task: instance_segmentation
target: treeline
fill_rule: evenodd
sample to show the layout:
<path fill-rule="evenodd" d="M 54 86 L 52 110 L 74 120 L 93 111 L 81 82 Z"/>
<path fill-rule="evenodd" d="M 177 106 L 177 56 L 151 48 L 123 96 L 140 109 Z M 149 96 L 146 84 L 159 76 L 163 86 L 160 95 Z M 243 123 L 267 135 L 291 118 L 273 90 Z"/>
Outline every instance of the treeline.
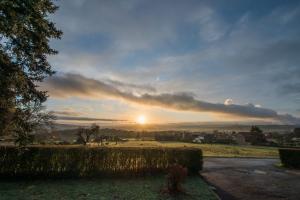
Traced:
<path fill-rule="evenodd" d="M 188 134 L 192 135 L 193 133 L 192 132 L 174 131 L 136 131 L 119 129 L 107 128 L 102 128 L 100 127 L 97 133 L 97 135 L 103 136 L 107 138 L 118 138 L 119 140 L 128 138 L 145 139 L 153 139 L 160 140 L 159 138 L 164 136 L 168 137 L 171 141 L 173 140 L 180 139 L 183 134 Z M 87 127 L 87 128 L 65 129 L 67 130 L 56 130 L 51 132 L 47 132 L 41 133 L 36 134 L 36 139 L 37 141 L 58 140 L 73 142 L 78 139 L 78 131 L 84 132 L 84 129 L 88 129 L 91 127 Z M 94 139 L 93 135 L 90 139 Z M 175 138 L 173 137 L 176 136 Z"/>
<path fill-rule="evenodd" d="M 299 128 L 295 128 L 292 132 L 283 134 L 264 132 L 257 126 L 252 126 L 250 130 L 246 132 L 220 132 L 216 130 L 211 133 L 203 132 L 173 131 L 138 131 L 118 129 L 108 128 L 101 128 L 93 124 L 91 127 L 54 131 L 47 133 L 40 133 L 35 135 L 35 141 L 40 144 L 45 143 L 74 144 L 86 144 L 90 142 L 97 143 L 102 145 L 107 142 L 115 142 L 127 140 L 129 138 L 134 138 L 138 140 L 174 141 L 185 142 L 203 143 L 214 144 L 212 143 L 221 144 L 261 145 L 272 146 L 300 146 L 300 137 Z"/>

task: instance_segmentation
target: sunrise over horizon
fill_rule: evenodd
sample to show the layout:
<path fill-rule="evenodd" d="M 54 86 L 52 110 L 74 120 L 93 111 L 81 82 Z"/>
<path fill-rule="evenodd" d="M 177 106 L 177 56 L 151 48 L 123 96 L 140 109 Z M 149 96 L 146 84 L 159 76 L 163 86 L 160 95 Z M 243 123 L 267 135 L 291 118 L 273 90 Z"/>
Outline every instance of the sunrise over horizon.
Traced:
<path fill-rule="evenodd" d="M 139 113 L 146 113 L 149 117 L 147 123 L 208 122 L 238 122 L 284 124 L 300 124 L 299 54 L 300 46 L 299 40 L 300 30 L 299 22 L 300 4 L 296 1 L 225 1 L 216 2 L 212 1 L 93 1 L 78 0 L 74 1 L 58 1 L 59 10 L 52 18 L 58 27 L 64 30 L 64 37 L 59 41 L 52 41 L 51 45 L 60 53 L 50 57 L 50 61 L 57 73 L 41 84 L 41 88 L 49 91 L 50 96 L 46 104 L 47 109 L 56 113 L 58 123 L 87 123 L 91 122 L 116 124 L 121 123 L 135 123 Z"/>
<path fill-rule="evenodd" d="M 53 199 L 120 200 L 299 200 L 300 192 L 300 12 L 300 0 L 0 0 L 0 199 L 48 200 Z"/>

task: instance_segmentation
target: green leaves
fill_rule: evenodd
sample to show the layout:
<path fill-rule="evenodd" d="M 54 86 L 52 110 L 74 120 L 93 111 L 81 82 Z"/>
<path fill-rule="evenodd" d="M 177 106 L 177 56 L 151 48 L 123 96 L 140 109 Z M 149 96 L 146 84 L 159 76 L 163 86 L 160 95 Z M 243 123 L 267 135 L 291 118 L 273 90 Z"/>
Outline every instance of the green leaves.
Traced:
<path fill-rule="evenodd" d="M 54 72 L 51 68 L 51 66 L 47 60 L 47 56 L 58 52 L 49 46 L 49 40 L 53 38 L 59 39 L 63 33 L 56 28 L 54 23 L 50 21 L 48 16 L 56 11 L 58 7 L 53 4 L 52 0 L 30 0 L 26 1 L 20 0 L 2 0 L 0 3 L 0 104 L 0 135 L 7 134 L 27 134 L 33 131 L 36 124 L 46 117 L 38 119 L 41 105 L 47 98 L 47 92 L 39 90 L 36 84 L 44 80 L 47 76 L 51 76 Z M 27 139 L 29 135 L 24 136 L 20 135 L 19 139 L 22 138 Z M 8 120 L 7 115 L 12 116 Z"/>

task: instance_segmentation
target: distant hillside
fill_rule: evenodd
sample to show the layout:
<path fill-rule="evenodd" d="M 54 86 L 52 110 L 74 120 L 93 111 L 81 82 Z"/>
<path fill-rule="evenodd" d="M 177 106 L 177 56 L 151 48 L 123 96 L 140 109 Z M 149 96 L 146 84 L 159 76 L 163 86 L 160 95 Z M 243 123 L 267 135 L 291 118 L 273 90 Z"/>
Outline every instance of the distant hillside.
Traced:
<path fill-rule="evenodd" d="M 158 124 L 148 124 L 144 125 L 132 124 L 106 125 L 97 124 L 102 128 L 107 128 L 136 131 L 165 131 L 169 130 L 180 131 L 190 131 L 194 132 L 201 131 L 212 132 L 216 130 L 223 132 L 227 132 L 236 131 L 236 132 L 243 131 L 249 131 L 252 125 L 256 125 L 260 128 L 265 132 L 272 132 L 285 133 L 293 131 L 297 126 L 291 125 L 280 125 L 266 124 L 262 125 L 252 124 L 244 124 L 222 123 L 211 122 L 207 123 L 180 123 Z M 54 124 L 54 130 L 61 130 L 76 129 L 79 127 L 83 127 L 90 126 L 87 124 L 83 125 L 67 124 Z"/>

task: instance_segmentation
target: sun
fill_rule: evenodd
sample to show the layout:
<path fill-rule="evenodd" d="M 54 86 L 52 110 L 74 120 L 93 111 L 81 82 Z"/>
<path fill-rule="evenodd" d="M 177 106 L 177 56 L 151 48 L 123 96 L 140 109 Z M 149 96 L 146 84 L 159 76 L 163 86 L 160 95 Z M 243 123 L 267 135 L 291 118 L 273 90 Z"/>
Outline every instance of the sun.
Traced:
<path fill-rule="evenodd" d="M 145 116 L 143 115 L 139 115 L 136 120 L 137 123 L 142 125 L 146 123 L 146 121 L 147 121 Z"/>

